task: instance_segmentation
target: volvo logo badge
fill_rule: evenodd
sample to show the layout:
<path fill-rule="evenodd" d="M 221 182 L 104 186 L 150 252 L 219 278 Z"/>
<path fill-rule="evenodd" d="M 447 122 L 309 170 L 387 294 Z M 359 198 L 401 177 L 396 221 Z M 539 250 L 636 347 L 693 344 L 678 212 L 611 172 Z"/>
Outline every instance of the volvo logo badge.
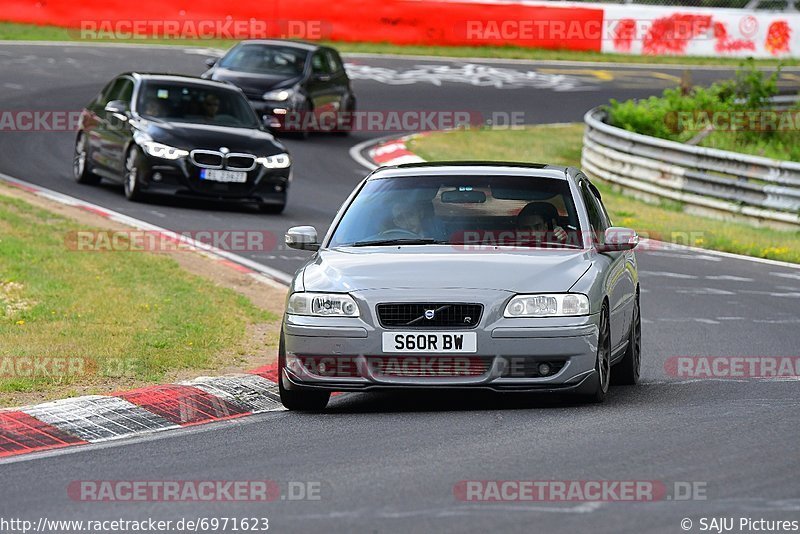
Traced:
<path fill-rule="evenodd" d="M 426 309 L 424 315 L 427 320 L 431 320 L 434 318 L 435 314 L 435 310 L 431 309 L 427 310 Z"/>
<path fill-rule="evenodd" d="M 221 147 L 220 150 L 221 153 L 224 154 L 228 154 L 230 151 L 231 150 L 226 147 Z"/>

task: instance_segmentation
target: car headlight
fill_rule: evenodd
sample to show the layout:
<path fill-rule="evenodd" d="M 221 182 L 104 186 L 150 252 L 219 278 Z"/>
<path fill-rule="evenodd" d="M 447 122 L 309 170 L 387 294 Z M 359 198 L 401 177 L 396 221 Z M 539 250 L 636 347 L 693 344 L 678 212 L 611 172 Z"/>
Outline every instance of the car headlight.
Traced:
<path fill-rule="evenodd" d="M 257 162 L 269 169 L 274 169 L 287 168 L 292 164 L 288 153 L 281 153 L 271 156 L 261 157 L 257 159 Z"/>
<path fill-rule="evenodd" d="M 188 151 L 152 141 L 148 141 L 141 144 L 141 146 L 148 155 L 159 158 L 170 160 L 175 160 L 189 155 Z"/>
<path fill-rule="evenodd" d="M 282 102 L 287 100 L 294 95 L 294 90 L 290 89 L 279 89 L 266 92 L 262 95 L 263 100 L 271 101 L 275 101 Z"/>
<path fill-rule="evenodd" d="M 550 294 L 528 295 L 517 295 L 510 300 L 505 310 L 504 317 L 510 318 L 519 317 L 555 317 L 589 315 L 589 300 L 586 295 L 574 293 L 572 294 Z"/>
<path fill-rule="evenodd" d="M 318 316 L 359 317 L 359 313 L 358 308 L 353 298 L 346 294 L 311 293 L 299 292 L 292 295 L 289 299 L 287 310 L 287 314 L 299 315 Z"/>

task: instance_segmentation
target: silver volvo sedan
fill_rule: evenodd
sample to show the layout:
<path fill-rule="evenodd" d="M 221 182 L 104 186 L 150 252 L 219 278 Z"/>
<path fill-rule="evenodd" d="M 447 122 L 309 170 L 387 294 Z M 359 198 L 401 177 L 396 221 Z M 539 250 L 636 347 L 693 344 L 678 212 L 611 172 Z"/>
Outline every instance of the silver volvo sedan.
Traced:
<path fill-rule="evenodd" d="M 308 225 L 289 229 L 285 243 L 292 248 L 317 251 L 294 276 L 287 300 L 279 349 L 279 384 L 282 403 L 291 410 L 316 411 L 324 409 L 332 391 L 365 391 L 410 388 L 472 388 L 524 392 L 568 392 L 590 402 L 603 402 L 611 382 L 634 385 L 639 380 L 641 335 L 637 262 L 633 251 L 639 240 L 634 230 L 612 226 L 598 190 L 578 168 L 522 163 L 452 162 L 409 164 L 379 168 L 361 182 L 339 210 L 326 236 L 319 243 L 316 230 Z"/>

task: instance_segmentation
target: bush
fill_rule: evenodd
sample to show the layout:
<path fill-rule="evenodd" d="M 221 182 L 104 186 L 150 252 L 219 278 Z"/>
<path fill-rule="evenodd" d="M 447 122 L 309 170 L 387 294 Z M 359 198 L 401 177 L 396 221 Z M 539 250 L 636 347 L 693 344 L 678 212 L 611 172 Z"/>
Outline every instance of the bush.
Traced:
<path fill-rule="evenodd" d="M 716 112 L 734 113 L 738 112 L 769 111 L 771 107 L 770 99 L 778 93 L 777 84 L 780 68 L 768 75 L 756 68 L 754 61 L 750 60 L 737 70 L 734 79 L 715 83 L 708 87 L 681 87 L 665 90 L 661 96 L 655 96 L 639 101 L 630 100 L 622 102 L 611 100 L 608 109 L 609 124 L 634 132 L 685 143 L 697 136 L 709 122 L 702 122 Z M 800 161 L 800 124 L 774 128 L 767 123 L 767 129 L 747 127 L 736 130 L 712 130 L 700 141 L 699 145 L 783 159 Z"/>

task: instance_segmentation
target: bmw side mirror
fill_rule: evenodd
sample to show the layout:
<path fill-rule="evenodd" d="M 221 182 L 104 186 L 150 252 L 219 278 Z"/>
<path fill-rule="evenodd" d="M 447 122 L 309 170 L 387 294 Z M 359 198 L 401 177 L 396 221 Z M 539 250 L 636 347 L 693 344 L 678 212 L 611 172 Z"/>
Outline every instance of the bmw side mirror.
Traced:
<path fill-rule="evenodd" d="M 107 114 L 111 114 L 118 118 L 122 120 L 127 120 L 128 116 L 129 109 L 128 105 L 125 101 L 119 100 L 112 100 L 106 104 L 104 109 Z"/>
<path fill-rule="evenodd" d="M 308 250 L 315 251 L 319 249 L 320 245 L 317 240 L 317 230 L 312 226 L 297 226 L 289 229 L 285 235 L 285 242 L 288 247 L 301 250 Z"/>
<path fill-rule="evenodd" d="M 637 246 L 639 241 L 639 237 L 633 229 L 622 227 L 610 227 L 605 230 L 604 237 L 604 242 L 597 245 L 598 252 L 614 252 L 631 250 Z"/>
<path fill-rule="evenodd" d="M 205 62 L 206 66 L 207 66 L 210 68 L 215 66 L 218 60 L 217 58 L 206 58 Z"/>

